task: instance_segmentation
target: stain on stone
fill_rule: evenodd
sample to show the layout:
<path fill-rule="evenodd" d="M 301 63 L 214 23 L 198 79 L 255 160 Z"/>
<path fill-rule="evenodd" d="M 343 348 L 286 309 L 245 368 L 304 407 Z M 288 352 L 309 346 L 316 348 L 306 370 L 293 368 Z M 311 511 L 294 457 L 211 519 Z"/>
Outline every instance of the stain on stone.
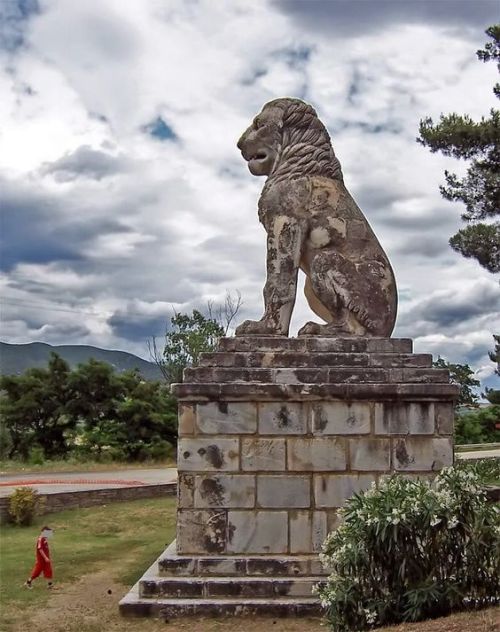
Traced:
<path fill-rule="evenodd" d="M 402 441 L 398 441 L 397 446 L 395 452 L 396 457 L 399 463 L 404 466 L 408 466 L 409 464 L 414 462 L 414 458 L 409 455 L 407 451 L 405 442 L 401 440 Z"/>
<path fill-rule="evenodd" d="M 218 406 L 220 413 L 225 414 L 229 413 L 228 412 L 228 403 L 225 401 L 219 401 L 218 404 Z"/>
<path fill-rule="evenodd" d="M 219 469 L 223 467 L 224 463 L 224 455 L 220 448 L 216 444 L 212 444 L 207 447 L 206 452 L 206 459 L 214 468 Z"/>
<path fill-rule="evenodd" d="M 235 526 L 231 523 L 228 523 L 227 535 L 228 537 L 228 542 L 231 543 L 233 539 L 234 534 L 236 530 Z"/>
<path fill-rule="evenodd" d="M 315 407 L 315 423 L 316 429 L 320 431 L 320 432 L 324 431 L 328 423 L 328 417 L 323 413 L 323 409 L 320 405 Z"/>
<path fill-rule="evenodd" d="M 279 596 L 285 596 L 289 594 L 291 589 L 293 585 L 293 581 L 289 581 L 281 580 L 277 582 L 275 582 L 274 591 L 275 589 L 275 594 Z"/>
<path fill-rule="evenodd" d="M 198 454 L 201 456 L 204 456 L 206 454 L 206 450 L 205 448 L 201 448 L 198 450 Z"/>
<path fill-rule="evenodd" d="M 287 427 L 290 423 L 291 419 L 290 421 L 288 410 L 286 406 L 282 406 L 277 414 L 278 423 L 278 427 L 281 428 Z"/>
<path fill-rule="evenodd" d="M 355 415 L 351 414 L 347 417 L 346 421 L 347 425 L 351 427 L 354 427 L 356 424 L 356 420 L 357 422 Z"/>
<path fill-rule="evenodd" d="M 220 505 L 223 503 L 224 495 L 224 487 L 217 478 L 207 478 L 202 481 L 200 488 L 200 494 L 203 499 L 208 501 L 212 505 Z"/>
<path fill-rule="evenodd" d="M 185 451 L 183 454 L 183 457 L 184 459 L 188 459 L 190 457 L 191 453 L 189 451 Z"/>

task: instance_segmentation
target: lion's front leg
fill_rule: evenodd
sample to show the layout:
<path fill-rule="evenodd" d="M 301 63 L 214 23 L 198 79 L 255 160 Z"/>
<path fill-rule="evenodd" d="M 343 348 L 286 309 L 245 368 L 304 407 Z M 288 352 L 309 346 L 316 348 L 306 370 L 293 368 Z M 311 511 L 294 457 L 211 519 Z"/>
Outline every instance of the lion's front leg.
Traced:
<path fill-rule="evenodd" d="M 298 271 L 305 231 L 304 222 L 292 216 L 280 215 L 275 218 L 268 231 L 267 244 L 267 277 L 263 293 L 264 297 L 265 312 L 260 321 L 247 320 L 236 329 L 236 335 L 288 335 L 291 317 L 296 297 Z"/>

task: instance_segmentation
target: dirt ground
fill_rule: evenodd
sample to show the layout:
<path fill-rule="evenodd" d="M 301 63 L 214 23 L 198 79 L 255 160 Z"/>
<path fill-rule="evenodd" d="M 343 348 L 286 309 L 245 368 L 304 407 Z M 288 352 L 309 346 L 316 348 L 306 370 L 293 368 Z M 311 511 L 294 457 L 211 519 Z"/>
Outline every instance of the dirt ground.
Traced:
<path fill-rule="evenodd" d="M 319 619 L 264 619 L 260 618 L 216 620 L 212 619 L 194 619 L 172 620 L 168 623 L 162 621 L 147 619 L 122 618 L 118 612 L 118 600 L 128 591 L 124 586 L 113 581 L 109 571 L 103 570 L 91 575 L 84 576 L 77 582 L 64 586 L 56 586 L 53 591 L 47 604 L 38 610 L 27 609 L 24 614 L 19 613 L 16 617 L 17 621 L 7 628 L 5 632 L 26 632 L 29 628 L 41 632 L 153 632 L 271 632 L 325 632 L 329 629 L 325 622 Z M 444 619 L 384 628 L 385 632 L 500 632 L 500 611 L 490 610 L 471 614 L 465 613 Z M 47 590 L 41 583 L 32 590 Z"/>

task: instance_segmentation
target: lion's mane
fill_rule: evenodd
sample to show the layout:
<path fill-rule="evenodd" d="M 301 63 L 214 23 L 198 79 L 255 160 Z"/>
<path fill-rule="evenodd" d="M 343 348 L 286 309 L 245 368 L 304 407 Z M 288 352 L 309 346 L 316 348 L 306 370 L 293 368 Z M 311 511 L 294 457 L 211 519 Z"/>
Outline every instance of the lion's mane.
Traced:
<path fill-rule="evenodd" d="M 297 99 L 281 98 L 270 102 L 265 106 L 282 109 L 281 141 L 276 161 L 270 176 L 273 182 L 279 182 L 299 177 L 315 175 L 342 181 L 343 177 L 339 160 L 335 156 L 328 131 L 319 119 L 313 107 Z"/>

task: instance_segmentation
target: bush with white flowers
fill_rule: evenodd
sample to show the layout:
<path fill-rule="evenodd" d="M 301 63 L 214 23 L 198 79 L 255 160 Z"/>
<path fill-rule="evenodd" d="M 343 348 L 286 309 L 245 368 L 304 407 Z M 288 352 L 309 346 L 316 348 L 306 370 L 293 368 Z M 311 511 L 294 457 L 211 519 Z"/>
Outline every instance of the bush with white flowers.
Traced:
<path fill-rule="evenodd" d="M 411 479 L 398 475 L 387 478 L 363 494 L 354 495 L 341 511 L 343 521 L 340 527 L 328 536 L 323 548 L 322 561 L 332 573 L 325 585 L 317 590 L 334 632 L 359 631 L 380 625 L 440 616 L 459 610 L 486 606 L 500 602 L 499 570 L 500 550 L 500 513 L 497 506 L 487 502 L 477 470 L 461 466 L 444 469 L 433 481 Z"/>

